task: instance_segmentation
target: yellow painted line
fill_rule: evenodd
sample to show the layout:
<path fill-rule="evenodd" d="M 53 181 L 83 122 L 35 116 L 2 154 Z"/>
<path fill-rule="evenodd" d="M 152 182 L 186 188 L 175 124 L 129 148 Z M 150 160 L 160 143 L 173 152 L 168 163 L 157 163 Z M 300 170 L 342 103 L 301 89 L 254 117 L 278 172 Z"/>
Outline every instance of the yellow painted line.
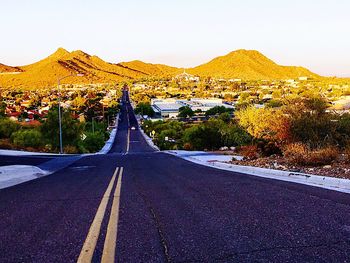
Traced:
<path fill-rule="evenodd" d="M 128 127 L 130 126 L 129 115 L 128 111 L 127 113 L 127 117 Z"/>
<path fill-rule="evenodd" d="M 128 129 L 127 140 L 127 146 L 126 153 L 130 152 L 129 151 L 130 145 L 130 129 Z"/>
<path fill-rule="evenodd" d="M 106 237 L 103 250 L 102 258 L 101 262 L 104 263 L 111 263 L 115 261 L 116 246 L 119 215 L 120 194 L 121 190 L 122 179 L 123 171 L 123 166 L 120 170 L 116 188 L 114 195 L 109 222 L 108 224 Z"/>
<path fill-rule="evenodd" d="M 94 219 L 91 225 L 87 236 L 77 262 L 82 263 L 91 262 L 96 245 L 100 232 L 101 226 L 104 216 L 109 198 L 111 191 L 112 190 L 119 167 L 117 167 L 106 190 L 102 199 L 99 206 Z"/>

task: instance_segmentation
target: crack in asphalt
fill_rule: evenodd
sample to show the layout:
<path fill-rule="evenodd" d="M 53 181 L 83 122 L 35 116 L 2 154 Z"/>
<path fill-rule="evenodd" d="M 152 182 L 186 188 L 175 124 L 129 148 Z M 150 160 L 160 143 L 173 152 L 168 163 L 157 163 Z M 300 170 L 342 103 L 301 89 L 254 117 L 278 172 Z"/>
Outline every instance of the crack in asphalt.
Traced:
<path fill-rule="evenodd" d="M 169 254 L 169 250 L 168 247 L 167 242 L 160 226 L 159 220 L 153 208 L 152 207 L 148 207 L 152 215 L 152 217 L 156 225 L 157 231 L 160 238 L 161 244 L 162 245 L 164 254 L 167 261 L 168 262 L 173 262 Z"/>
<path fill-rule="evenodd" d="M 259 249 L 255 249 L 248 251 L 237 252 L 228 254 L 218 257 L 212 258 L 216 261 L 217 260 L 223 261 L 221 260 L 228 260 L 233 259 L 241 255 L 248 255 L 256 253 L 269 251 L 278 250 L 290 250 L 307 248 L 311 248 L 328 247 L 334 245 L 346 244 L 350 245 L 350 240 L 339 240 L 341 241 L 337 241 L 329 243 L 323 244 L 325 243 L 319 244 L 308 245 L 292 246 L 280 246 L 268 247 Z M 203 259 L 192 259 L 188 260 L 179 261 L 176 263 L 190 263 L 203 262 Z"/>
<path fill-rule="evenodd" d="M 142 189 L 142 188 L 139 183 L 135 180 L 135 176 L 132 177 L 132 178 L 134 182 L 137 187 L 137 193 L 143 200 L 151 215 L 156 227 L 160 241 L 160 243 L 163 249 L 164 256 L 166 260 L 166 262 L 170 263 L 174 262 L 169 253 L 169 248 L 168 243 L 162 230 L 160 225 L 160 221 L 158 217 L 150 203 L 146 197 L 140 189 Z"/>

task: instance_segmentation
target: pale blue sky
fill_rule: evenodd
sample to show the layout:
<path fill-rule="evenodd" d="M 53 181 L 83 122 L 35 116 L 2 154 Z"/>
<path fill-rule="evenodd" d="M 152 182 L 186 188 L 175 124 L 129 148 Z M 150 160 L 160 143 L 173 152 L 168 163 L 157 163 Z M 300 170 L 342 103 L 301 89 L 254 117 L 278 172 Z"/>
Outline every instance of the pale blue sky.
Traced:
<path fill-rule="evenodd" d="M 206 62 L 216 56 L 223 55 L 231 51 L 242 48 L 258 50 L 281 65 L 303 65 L 315 72 L 325 75 L 350 76 L 350 0 L 344 0 L 189 0 L 56 0 L 0 0 L 0 23 L 1 27 L 0 56 L 0 63 L 12 65 L 22 65 L 36 61 L 52 53 L 59 47 L 63 47 L 70 51 L 80 49 L 88 53 L 97 55 L 110 62 L 117 62 L 138 59 L 154 63 L 163 63 L 183 67 L 193 66 Z"/>

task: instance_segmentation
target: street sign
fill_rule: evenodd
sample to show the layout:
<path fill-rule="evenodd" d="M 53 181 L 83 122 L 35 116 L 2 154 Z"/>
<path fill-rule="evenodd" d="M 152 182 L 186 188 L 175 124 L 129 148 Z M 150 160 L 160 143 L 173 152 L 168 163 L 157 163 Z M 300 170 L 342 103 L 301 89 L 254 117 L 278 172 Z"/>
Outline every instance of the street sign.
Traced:
<path fill-rule="evenodd" d="M 81 140 L 83 140 L 83 141 L 88 137 L 84 134 L 85 133 L 81 134 Z"/>

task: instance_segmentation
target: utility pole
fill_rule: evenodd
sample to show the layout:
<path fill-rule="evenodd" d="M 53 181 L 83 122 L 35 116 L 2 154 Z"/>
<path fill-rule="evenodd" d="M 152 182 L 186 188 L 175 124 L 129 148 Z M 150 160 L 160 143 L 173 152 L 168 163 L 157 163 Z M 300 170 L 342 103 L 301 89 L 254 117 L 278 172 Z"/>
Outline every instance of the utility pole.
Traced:
<path fill-rule="evenodd" d="M 73 76 L 77 76 L 79 77 L 84 75 L 82 74 L 74 74 L 72 73 L 70 74 L 60 78 L 59 77 L 57 82 L 58 96 L 58 112 L 59 130 L 59 143 L 60 149 L 59 153 L 62 154 L 63 154 L 63 150 L 62 127 L 62 123 L 61 106 L 61 95 L 60 84 L 61 80 L 62 80 L 69 77 Z"/>

